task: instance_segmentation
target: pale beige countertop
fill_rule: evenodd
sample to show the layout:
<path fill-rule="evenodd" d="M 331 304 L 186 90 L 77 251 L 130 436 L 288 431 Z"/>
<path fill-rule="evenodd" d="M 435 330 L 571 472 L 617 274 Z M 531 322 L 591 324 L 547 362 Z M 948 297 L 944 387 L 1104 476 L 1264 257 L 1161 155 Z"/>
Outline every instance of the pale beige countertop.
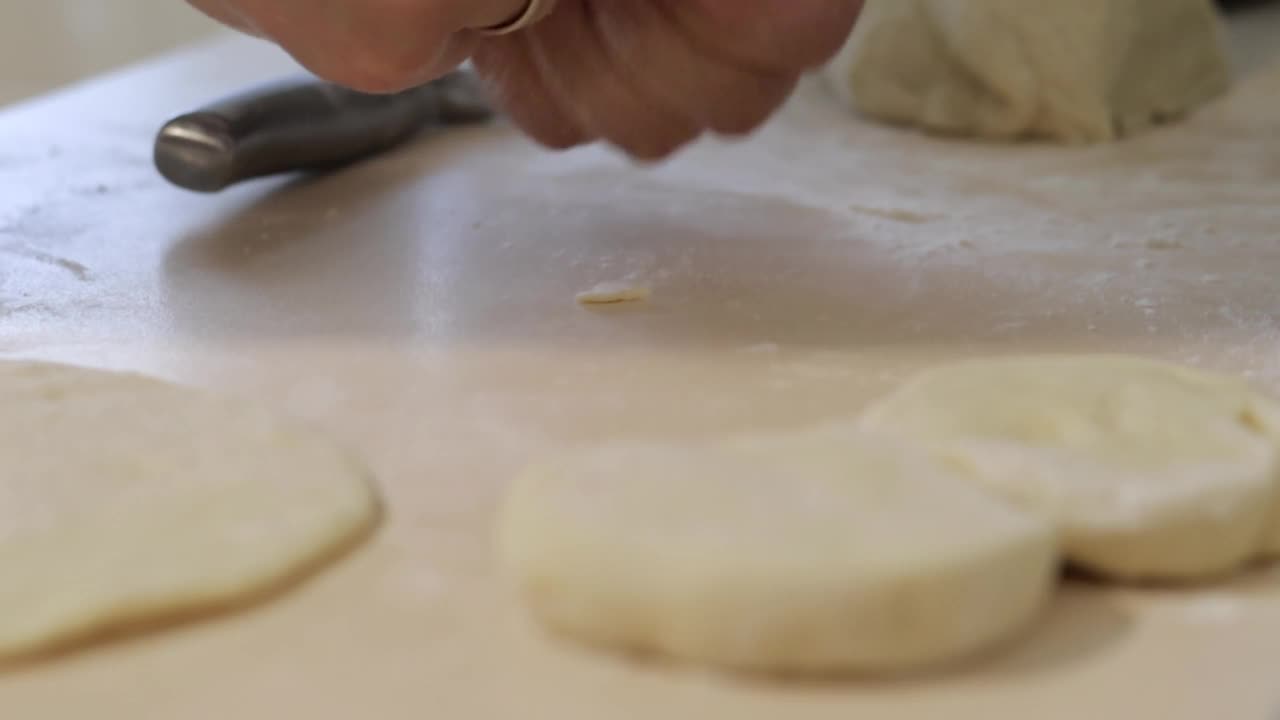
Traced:
<path fill-rule="evenodd" d="M 184 0 L 8 0 L 0 3 L 0 106 L 26 98 L 207 37 L 219 31 L 216 25 L 187 5 Z"/>
<path fill-rule="evenodd" d="M 1072 584 L 1023 643 L 956 672 L 892 683 L 777 684 L 633 662 L 556 642 L 530 626 L 494 572 L 489 541 L 492 512 L 506 481 L 535 454 L 617 437 L 671 439 L 824 421 L 853 412 L 919 367 L 963 356 L 1035 350 L 1130 350 L 1245 374 L 1280 393 L 1280 46 L 1258 32 L 1236 91 L 1186 123 L 1120 145 L 1083 149 L 950 143 L 851 121 L 812 85 L 763 134 L 744 144 L 705 143 L 659 169 L 637 170 L 597 147 L 559 155 L 540 152 L 503 127 L 459 131 L 324 179 L 259 183 L 210 198 L 168 188 L 150 168 L 150 137 L 165 117 L 293 66 L 275 49 L 237 39 L 179 54 L 0 115 L 0 354 L 130 368 L 260 399 L 329 428 L 369 458 L 389 505 L 388 524 L 368 546 L 298 590 L 255 610 L 99 648 L 0 676 L 0 717 L 39 720 L 489 719 L 982 720 L 1273 720 L 1280 711 L 1280 576 L 1267 569 L 1207 591 L 1112 590 Z M 592 311 L 575 304 L 577 292 L 627 277 L 653 288 L 650 303 Z"/>

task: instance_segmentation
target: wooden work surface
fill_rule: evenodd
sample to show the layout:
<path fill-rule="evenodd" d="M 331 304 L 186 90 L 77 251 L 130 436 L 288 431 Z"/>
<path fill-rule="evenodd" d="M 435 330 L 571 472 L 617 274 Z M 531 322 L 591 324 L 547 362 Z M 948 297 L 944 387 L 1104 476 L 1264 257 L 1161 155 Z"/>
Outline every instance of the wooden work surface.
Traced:
<path fill-rule="evenodd" d="M 132 369 L 261 399 L 329 428 L 368 456 L 391 508 L 388 522 L 372 542 L 301 588 L 255 610 L 82 652 L 0 675 L 0 717 L 18 719 L 176 720 L 669 719 L 1082 720 L 1280 719 L 1280 573 L 1262 570 L 1230 586 L 1191 591 L 1111 590 L 1071 585 L 1024 643 L 955 673 L 892 683 L 775 684 L 630 661 L 562 644 L 533 628 L 495 575 L 489 540 L 492 511 L 506 481 L 532 456 L 569 445 L 623 437 L 675 438 L 796 425 L 847 415 L 919 367 L 964 356 L 1036 350 L 1129 350 L 1247 374 L 1280 393 L 1280 15 L 1271 12 L 1235 28 L 1244 77 L 1232 95 L 1183 125 L 1115 146 L 1081 149 L 958 144 L 853 122 L 812 86 L 766 131 L 746 144 L 706 143 L 659 169 L 637 170 L 599 148 L 545 155 L 502 127 L 461 131 L 327 178 L 259 183 L 210 198 L 168 188 L 149 167 L 150 135 L 166 117 L 290 68 L 281 54 L 249 40 L 225 40 L 0 113 L 0 354 Z M 651 303 L 593 311 L 575 305 L 575 293 L 620 278 L 651 286 Z"/>

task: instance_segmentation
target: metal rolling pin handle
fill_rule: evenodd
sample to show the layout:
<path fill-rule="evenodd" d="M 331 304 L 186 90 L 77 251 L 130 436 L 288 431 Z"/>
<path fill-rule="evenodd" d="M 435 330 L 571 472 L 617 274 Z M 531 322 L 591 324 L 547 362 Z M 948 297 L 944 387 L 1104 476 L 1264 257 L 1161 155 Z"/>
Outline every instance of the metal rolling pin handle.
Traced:
<path fill-rule="evenodd" d="M 290 172 L 329 170 L 383 153 L 407 141 L 426 128 L 485 122 L 494 114 L 476 78 L 466 70 L 460 70 L 420 87 L 392 95 L 367 95 L 314 79 L 287 81 L 259 88 L 215 103 L 167 122 L 155 138 L 154 163 L 159 172 L 174 185 L 194 191 L 212 193 L 246 180 Z"/>

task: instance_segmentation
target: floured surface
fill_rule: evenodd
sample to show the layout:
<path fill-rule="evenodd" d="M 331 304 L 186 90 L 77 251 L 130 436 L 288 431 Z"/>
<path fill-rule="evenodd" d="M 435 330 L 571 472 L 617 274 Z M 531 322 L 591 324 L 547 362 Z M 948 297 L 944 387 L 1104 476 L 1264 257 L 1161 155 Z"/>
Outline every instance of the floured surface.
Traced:
<path fill-rule="evenodd" d="M 533 455 L 616 439 L 682 440 L 726 432 L 792 427 L 848 414 L 923 367 L 974 355 L 1077 350 L 1142 353 L 1248 375 L 1263 387 L 1280 391 L 1275 228 L 1280 226 L 1280 66 L 1250 76 L 1231 100 L 1180 126 L 1112 147 L 1076 151 L 960 145 L 855 124 L 809 88 L 774 126 L 748 144 L 703 146 L 657 170 L 635 171 L 600 150 L 541 155 L 500 130 L 470 131 L 274 195 L 272 182 L 209 198 L 165 188 L 149 167 L 149 140 L 161 120 L 285 66 L 278 56 L 241 40 L 0 117 L 7 145 L 0 181 L 0 348 L 9 353 L 132 368 L 252 395 L 321 423 L 367 455 L 387 495 L 388 525 L 372 544 L 297 593 L 247 615 L 0 677 L 0 708 L 29 718 L 275 718 L 283 709 L 309 719 L 544 716 L 575 720 L 652 717 L 822 720 L 864 715 L 891 720 L 1106 717 L 1267 720 L 1280 704 L 1280 579 L 1260 573 L 1202 595 L 1072 588 L 1023 647 L 955 674 L 892 685 L 775 686 L 608 660 L 550 640 L 530 626 L 497 576 L 489 540 L 495 507 L 506 483 Z M 644 277 L 653 300 L 619 313 L 585 312 L 569 300 L 603 278 Z M 84 278 L 52 262 L 54 257 L 83 265 Z M 66 123 L 92 113 L 102 124 Z"/>

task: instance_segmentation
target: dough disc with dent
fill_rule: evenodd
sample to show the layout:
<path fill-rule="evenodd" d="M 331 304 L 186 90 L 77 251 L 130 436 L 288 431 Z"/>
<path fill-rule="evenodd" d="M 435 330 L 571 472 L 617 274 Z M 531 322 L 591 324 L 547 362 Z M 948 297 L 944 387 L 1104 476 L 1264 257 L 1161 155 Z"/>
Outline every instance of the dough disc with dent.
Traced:
<path fill-rule="evenodd" d="M 850 429 L 748 438 L 716 445 L 620 445 L 579 452 L 532 467 L 515 481 L 502 512 L 499 545 L 505 566 L 536 617 L 552 629 L 584 641 L 735 669 L 791 673 L 907 671 L 959 659 L 996 645 L 1026 625 L 1042 609 L 1056 576 L 1056 546 L 1048 524 L 965 482 L 912 449 Z"/>
<path fill-rule="evenodd" d="M 980 483 L 1025 507 L 1039 511 L 1059 526 L 1068 558 L 1080 566 L 1107 576 L 1125 579 L 1195 579 L 1235 570 L 1263 552 L 1280 482 L 1279 414 L 1275 405 L 1236 379 L 1135 357 L 1088 355 L 1015 357 L 970 361 L 926 372 L 866 411 L 862 425 L 937 447 L 953 461 L 965 466 Z"/>
<path fill-rule="evenodd" d="M 350 456 L 312 432 L 283 421 L 259 408 L 138 376 L 38 363 L 0 363 L 0 659 L 13 659 L 56 649 L 110 632 L 240 605 L 297 577 L 361 538 L 378 518 L 378 504 L 366 470 Z"/>

